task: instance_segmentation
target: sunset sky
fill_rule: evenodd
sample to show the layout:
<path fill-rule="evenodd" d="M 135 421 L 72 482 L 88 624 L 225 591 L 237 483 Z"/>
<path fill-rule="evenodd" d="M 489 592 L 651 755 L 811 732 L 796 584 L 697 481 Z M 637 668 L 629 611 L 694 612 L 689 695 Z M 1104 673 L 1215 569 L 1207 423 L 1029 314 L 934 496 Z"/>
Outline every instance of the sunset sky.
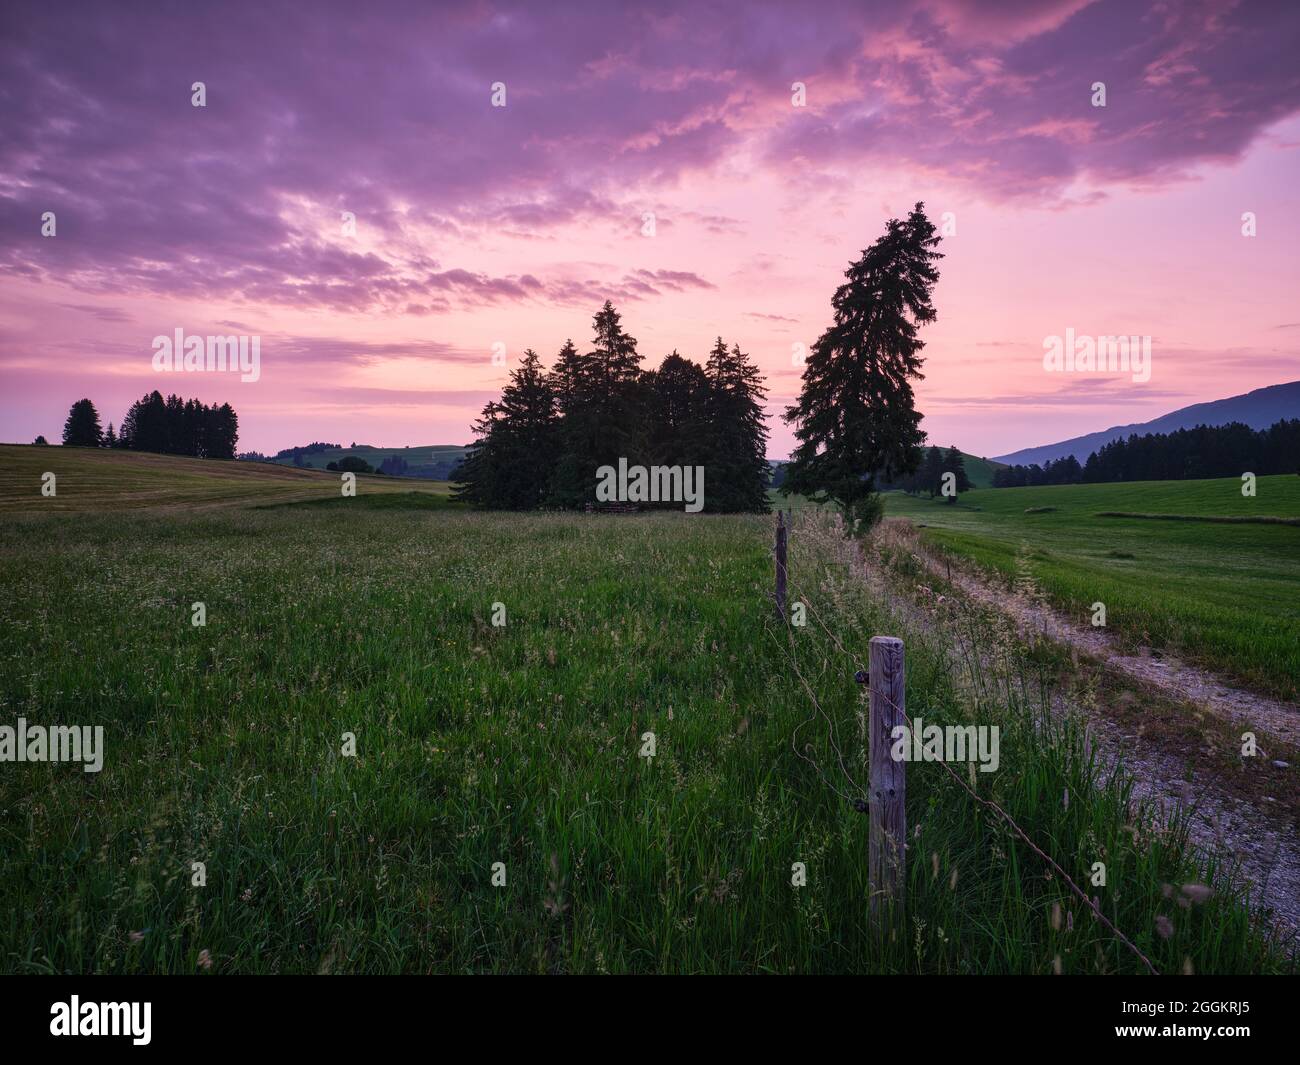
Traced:
<path fill-rule="evenodd" d="M 155 388 L 233 405 L 241 417 L 240 449 L 268 452 L 318 439 L 393 446 L 469 442 L 471 421 L 506 379 L 491 353 L 501 341 L 511 364 L 530 346 L 549 364 L 567 337 L 588 346 L 593 314 L 611 298 L 650 368 L 672 349 L 702 362 L 716 334 L 752 353 L 768 380 L 772 457 L 788 455 L 792 437 L 777 413 L 799 390 L 791 345 L 813 343 L 830 321 L 830 298 L 846 265 L 918 199 L 935 220 L 952 213 L 917 401 L 932 441 L 987 456 L 1154 416 L 1184 405 L 1300 378 L 1300 3 L 960 2 L 769 4 L 651 3 L 75 4 L 6 2 L 0 17 L 0 440 L 58 439 L 70 403 L 86 395 L 116 424 L 132 400 Z M 180 328 L 191 334 L 260 334 L 262 376 L 154 373 L 151 340 Z M 1066 333 L 1151 335 L 1152 375 L 1045 373 L 1043 338 Z M 43 213 L 55 212 L 57 235 L 41 236 Z M 1255 213 L 1257 236 L 1242 236 L 1242 213 Z M 192 107 L 192 83 L 202 81 L 207 106 Z M 792 83 L 806 84 L 806 107 L 792 104 Z M 1093 83 L 1105 83 L 1106 107 L 1093 107 Z M 505 83 L 506 107 L 491 105 L 495 82 Z M 355 214 L 356 236 L 344 233 L 343 211 Z"/>

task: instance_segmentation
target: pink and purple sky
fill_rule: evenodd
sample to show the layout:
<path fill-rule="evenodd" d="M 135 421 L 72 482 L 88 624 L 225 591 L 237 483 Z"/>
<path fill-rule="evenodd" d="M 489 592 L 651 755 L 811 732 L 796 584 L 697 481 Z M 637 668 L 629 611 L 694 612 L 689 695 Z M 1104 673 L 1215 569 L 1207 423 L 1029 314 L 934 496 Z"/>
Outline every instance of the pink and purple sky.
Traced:
<path fill-rule="evenodd" d="M 849 261 L 919 199 L 936 221 L 951 211 L 957 231 L 946 239 L 918 402 L 933 442 L 991 456 L 1300 377 L 1300 3 L 1085 0 L 787 4 L 645 3 L 87 4 L 6 2 L 0 31 L 0 440 L 58 439 L 70 403 L 86 395 L 115 424 L 132 400 L 155 388 L 236 406 L 242 449 L 268 452 L 318 439 L 392 446 L 468 442 L 470 422 L 506 379 L 492 346 L 504 342 L 510 364 L 529 346 L 549 364 L 567 336 L 587 345 L 594 312 L 611 298 L 651 367 L 672 349 L 701 361 L 716 334 L 751 352 L 768 379 L 772 457 L 788 455 L 792 435 L 777 414 L 799 390 L 792 344 L 811 344 L 830 321 L 830 297 Z M 1043 371 L 1043 339 L 1066 332 L 1152 336 L 1152 375 L 1144 384 L 1125 374 L 1052 375 Z M 175 331 L 261 335 L 261 376 L 154 373 L 151 339 Z M 55 212 L 57 236 L 41 236 L 43 213 Z M 206 85 L 206 107 L 192 107 L 192 83 Z M 792 105 L 792 83 L 806 84 L 806 107 Z M 1242 236 L 1243 213 L 1255 213 L 1257 236 Z M 506 84 L 506 107 L 491 106 L 495 82 Z M 1093 82 L 1105 83 L 1106 107 L 1093 107 Z M 343 211 L 356 215 L 356 236 L 344 233 Z"/>

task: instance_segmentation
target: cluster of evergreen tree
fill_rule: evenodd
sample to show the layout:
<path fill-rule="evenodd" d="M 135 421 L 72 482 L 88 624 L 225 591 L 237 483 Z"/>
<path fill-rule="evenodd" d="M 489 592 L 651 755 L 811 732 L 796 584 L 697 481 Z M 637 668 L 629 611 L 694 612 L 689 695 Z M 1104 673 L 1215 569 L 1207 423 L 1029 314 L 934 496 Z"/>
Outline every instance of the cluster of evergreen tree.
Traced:
<path fill-rule="evenodd" d="M 765 388 L 748 355 L 718 339 L 703 367 L 672 351 L 655 371 L 642 370 L 636 339 L 623 331 L 620 315 L 608 300 L 595 318 L 592 349 L 582 353 L 571 340 L 566 342 L 548 372 L 534 350 L 527 350 L 498 400 L 488 403 L 474 427 L 476 439 L 456 474 L 459 498 L 482 506 L 501 509 L 576 508 L 596 500 L 597 470 L 625 459 L 628 466 L 704 466 L 704 510 L 716 512 L 766 511 L 769 474 L 762 406 Z"/>
<path fill-rule="evenodd" d="M 926 494 L 932 498 L 942 493 L 945 473 L 952 473 L 954 494 L 948 497 L 950 502 L 955 501 L 956 494 L 970 490 L 972 486 L 964 464 L 964 455 L 953 445 L 946 451 L 938 447 L 926 447 L 924 459 L 917 469 L 892 482 L 879 482 L 880 489 L 898 488 L 910 494 Z"/>
<path fill-rule="evenodd" d="M 308 445 L 283 449 L 275 454 L 275 459 L 279 460 L 292 457 L 294 465 L 300 467 L 305 466 L 304 456 L 331 450 L 341 450 L 343 445 L 324 442 L 313 442 Z"/>
<path fill-rule="evenodd" d="M 99 415 L 92 401 L 84 398 L 73 404 L 64 428 L 63 443 L 67 446 L 119 448 L 199 457 L 235 459 L 238 434 L 237 414 L 229 404 L 207 406 L 195 399 L 185 400 L 176 395 L 163 396 L 156 390 L 132 404 L 117 433 L 111 422 L 106 431 L 101 430 Z"/>
<path fill-rule="evenodd" d="M 1300 473 L 1300 419 L 1284 419 L 1259 432 L 1242 423 L 1181 429 L 1167 434 L 1135 434 L 1109 442 L 1093 453 L 1082 467 L 1072 455 L 1043 465 L 1011 466 L 996 471 L 993 487 L 1019 487 L 1027 485 L 1197 479 L 1235 477 L 1248 470 L 1258 475 Z"/>

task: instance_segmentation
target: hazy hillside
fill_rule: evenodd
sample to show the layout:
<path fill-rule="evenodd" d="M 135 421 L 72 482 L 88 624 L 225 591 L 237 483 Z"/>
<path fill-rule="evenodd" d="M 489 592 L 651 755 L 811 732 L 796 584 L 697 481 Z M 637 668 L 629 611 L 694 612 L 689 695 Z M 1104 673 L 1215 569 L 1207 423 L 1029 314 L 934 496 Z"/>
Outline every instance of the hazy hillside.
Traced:
<path fill-rule="evenodd" d="M 428 445 L 401 447 L 376 447 L 361 445 L 352 447 L 326 450 L 302 456 L 302 465 L 309 468 L 325 469 L 328 463 L 337 461 L 354 454 L 376 469 L 388 458 L 399 456 L 407 463 L 408 469 L 402 476 L 425 478 L 435 480 L 448 480 L 453 469 L 464 457 L 468 449 L 458 445 Z M 284 465 L 295 465 L 293 456 L 277 456 L 272 461 Z"/>
<path fill-rule="evenodd" d="M 1266 429 L 1280 419 L 1300 417 L 1300 381 L 1264 387 L 1242 395 L 1184 407 L 1148 422 L 1124 425 L 1050 444 L 1023 449 L 997 458 L 1000 463 L 1025 465 L 1059 459 L 1072 454 L 1082 463 L 1093 452 L 1109 441 L 1132 434 L 1167 433 L 1200 425 L 1216 426 L 1239 421 L 1256 430 Z"/>

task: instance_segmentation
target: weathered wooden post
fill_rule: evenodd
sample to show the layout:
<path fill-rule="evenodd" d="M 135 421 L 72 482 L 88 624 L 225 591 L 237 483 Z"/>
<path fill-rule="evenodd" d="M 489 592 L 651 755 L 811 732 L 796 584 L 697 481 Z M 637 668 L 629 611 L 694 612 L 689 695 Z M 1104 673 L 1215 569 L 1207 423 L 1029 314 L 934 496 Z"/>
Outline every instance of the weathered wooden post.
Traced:
<path fill-rule="evenodd" d="M 774 549 L 775 561 L 775 607 L 778 621 L 786 621 L 787 547 L 787 528 L 784 522 L 782 513 L 778 510 Z"/>
<path fill-rule="evenodd" d="M 892 759 L 891 750 L 895 745 L 894 730 L 902 726 L 909 745 L 911 741 L 910 726 L 905 713 L 903 641 L 895 637 L 877 636 L 870 639 L 869 664 L 869 779 L 870 801 L 869 860 L 870 909 L 873 914 L 887 913 L 891 907 L 903 908 L 905 892 L 905 851 L 906 829 L 905 804 L 905 761 Z"/>

